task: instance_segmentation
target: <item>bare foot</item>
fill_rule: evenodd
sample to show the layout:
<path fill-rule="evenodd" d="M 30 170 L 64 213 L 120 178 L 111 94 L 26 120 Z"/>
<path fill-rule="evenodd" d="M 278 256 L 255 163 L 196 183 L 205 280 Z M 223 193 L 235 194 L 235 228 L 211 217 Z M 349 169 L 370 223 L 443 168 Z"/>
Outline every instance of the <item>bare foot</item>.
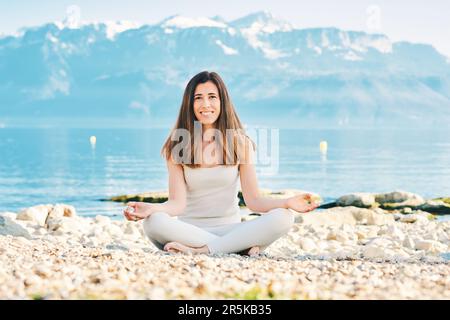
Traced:
<path fill-rule="evenodd" d="M 209 253 L 207 246 L 200 247 L 198 248 L 192 247 L 176 242 L 169 242 L 164 246 L 164 250 L 170 252 L 175 253 L 196 254 Z"/>
<path fill-rule="evenodd" d="M 255 247 L 250 248 L 247 253 L 250 256 L 257 256 L 260 252 L 260 248 L 257 246 L 253 246 Z"/>
<path fill-rule="evenodd" d="M 253 256 L 257 256 L 260 252 L 260 247 L 258 246 L 254 246 L 247 250 L 245 250 L 238 252 L 238 254 L 243 255 Z"/>

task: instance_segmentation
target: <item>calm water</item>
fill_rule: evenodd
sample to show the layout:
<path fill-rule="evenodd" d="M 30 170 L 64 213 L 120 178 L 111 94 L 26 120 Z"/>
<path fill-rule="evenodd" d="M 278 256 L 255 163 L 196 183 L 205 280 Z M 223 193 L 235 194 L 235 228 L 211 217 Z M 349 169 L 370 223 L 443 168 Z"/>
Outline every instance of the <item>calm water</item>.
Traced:
<path fill-rule="evenodd" d="M 102 202 L 97 199 L 122 194 L 167 189 L 167 176 L 165 164 L 159 154 L 161 146 L 168 132 L 162 129 L 135 130 L 130 129 L 23 129 L 1 128 L 0 136 L 0 211 L 18 211 L 22 208 L 45 203 L 65 203 L 74 205 L 80 215 L 121 215 L 122 205 L 109 202 Z M 328 201 L 350 192 L 388 192 L 398 189 L 418 193 L 427 198 L 450 195 L 450 131 L 418 131 L 414 132 L 390 130 L 379 131 L 331 130 L 283 130 L 279 130 L 279 169 L 276 175 L 265 175 L 259 171 L 259 187 L 276 190 L 290 188 L 307 190 L 319 193 Z M 321 155 L 318 143 L 322 140 L 328 141 L 328 152 L 326 157 Z M 92 148 L 88 138 L 94 134 L 97 138 L 96 148 Z"/>

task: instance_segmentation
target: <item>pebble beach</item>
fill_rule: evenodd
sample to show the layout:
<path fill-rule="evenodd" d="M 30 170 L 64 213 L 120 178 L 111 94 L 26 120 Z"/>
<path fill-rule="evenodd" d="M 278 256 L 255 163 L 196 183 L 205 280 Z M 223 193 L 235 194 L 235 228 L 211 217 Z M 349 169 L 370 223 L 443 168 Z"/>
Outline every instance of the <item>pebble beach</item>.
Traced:
<path fill-rule="evenodd" d="M 77 216 L 75 208 L 64 204 L 49 204 L 27 208 L 18 213 L 0 212 L 0 299 L 450 299 L 450 221 L 440 221 L 428 212 L 406 208 L 388 211 L 380 208 L 364 208 L 348 205 L 296 215 L 296 222 L 288 234 L 278 240 L 257 256 L 251 257 L 234 254 L 196 255 L 177 254 L 160 251 L 144 236 L 142 223 L 111 219 L 105 216 L 87 217 Z M 258 218 L 244 215 L 243 220 Z"/>

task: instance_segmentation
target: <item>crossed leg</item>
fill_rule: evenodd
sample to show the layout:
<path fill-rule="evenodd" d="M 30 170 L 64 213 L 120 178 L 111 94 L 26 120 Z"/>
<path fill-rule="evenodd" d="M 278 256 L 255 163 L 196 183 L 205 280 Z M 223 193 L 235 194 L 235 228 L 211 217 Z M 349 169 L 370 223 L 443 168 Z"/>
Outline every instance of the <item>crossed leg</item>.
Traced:
<path fill-rule="evenodd" d="M 222 226 L 203 229 L 171 217 L 167 214 L 163 212 L 158 212 L 153 214 L 144 221 L 144 228 L 145 232 L 151 241 L 160 249 L 172 252 L 195 253 L 242 253 L 252 255 L 258 254 L 274 241 L 283 235 L 288 232 L 294 221 L 292 213 L 285 209 L 274 209 L 265 214 L 260 217 L 250 221 Z"/>
<path fill-rule="evenodd" d="M 164 246 L 164 250 L 169 252 L 178 253 L 190 253 L 195 254 L 206 253 L 210 253 L 209 248 L 205 245 L 201 247 L 197 248 L 188 246 L 178 242 L 169 242 Z M 245 250 L 238 253 L 245 255 L 254 256 L 259 255 L 260 251 L 260 250 L 259 246 L 255 246 L 248 249 L 250 250 Z"/>

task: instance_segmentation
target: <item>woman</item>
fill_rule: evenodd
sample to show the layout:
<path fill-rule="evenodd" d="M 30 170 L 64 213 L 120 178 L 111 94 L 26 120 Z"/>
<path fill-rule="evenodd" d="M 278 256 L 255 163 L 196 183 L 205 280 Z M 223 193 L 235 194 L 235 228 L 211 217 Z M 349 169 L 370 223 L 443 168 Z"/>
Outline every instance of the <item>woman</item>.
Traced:
<path fill-rule="evenodd" d="M 311 194 L 303 194 L 284 199 L 275 199 L 260 197 L 253 159 L 254 144 L 245 134 L 243 127 L 236 113 L 223 80 L 217 73 L 204 71 L 193 77 L 186 87 L 177 121 L 162 149 L 162 154 L 166 160 L 169 178 L 169 197 L 167 202 L 160 204 L 137 202 L 129 202 L 124 214 L 127 219 L 134 221 L 145 219 L 143 223 L 145 233 L 158 248 L 171 252 L 192 253 L 246 253 L 250 255 L 256 255 L 277 239 L 287 233 L 294 222 L 294 216 L 290 209 L 300 212 L 313 211 L 319 205 L 311 200 Z M 262 213 L 260 217 L 249 221 L 241 222 L 237 193 L 239 188 L 239 180 L 246 205 L 252 211 Z"/>

